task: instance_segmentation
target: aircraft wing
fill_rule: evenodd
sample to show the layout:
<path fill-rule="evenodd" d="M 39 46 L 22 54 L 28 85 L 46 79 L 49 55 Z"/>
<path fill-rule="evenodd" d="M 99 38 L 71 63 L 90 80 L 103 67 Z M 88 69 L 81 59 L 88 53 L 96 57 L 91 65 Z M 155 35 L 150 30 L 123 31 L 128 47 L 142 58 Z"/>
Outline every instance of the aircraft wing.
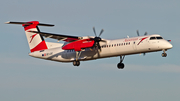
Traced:
<path fill-rule="evenodd" d="M 71 42 L 76 41 L 82 39 L 82 37 L 74 36 L 65 35 L 59 34 L 55 34 L 43 32 L 34 31 L 30 31 L 30 32 L 35 33 L 37 33 L 45 37 L 46 38 L 51 38 L 59 40 L 57 41 L 63 40 L 61 41 Z"/>

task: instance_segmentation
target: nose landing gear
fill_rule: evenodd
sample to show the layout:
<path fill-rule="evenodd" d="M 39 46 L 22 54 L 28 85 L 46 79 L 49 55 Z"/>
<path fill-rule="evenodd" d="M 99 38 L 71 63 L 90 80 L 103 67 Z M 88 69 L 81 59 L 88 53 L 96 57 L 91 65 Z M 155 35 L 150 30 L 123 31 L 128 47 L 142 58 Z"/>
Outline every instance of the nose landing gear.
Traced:
<path fill-rule="evenodd" d="M 120 56 L 120 63 L 117 64 L 118 69 L 123 69 L 124 68 L 124 64 L 122 63 L 124 59 L 125 55 L 124 56 Z"/>
<path fill-rule="evenodd" d="M 162 57 L 166 57 L 167 55 L 167 54 L 164 49 L 163 52 L 161 55 Z"/>
<path fill-rule="evenodd" d="M 167 55 L 167 53 L 162 53 L 162 55 L 161 53 L 162 57 L 166 57 Z"/>

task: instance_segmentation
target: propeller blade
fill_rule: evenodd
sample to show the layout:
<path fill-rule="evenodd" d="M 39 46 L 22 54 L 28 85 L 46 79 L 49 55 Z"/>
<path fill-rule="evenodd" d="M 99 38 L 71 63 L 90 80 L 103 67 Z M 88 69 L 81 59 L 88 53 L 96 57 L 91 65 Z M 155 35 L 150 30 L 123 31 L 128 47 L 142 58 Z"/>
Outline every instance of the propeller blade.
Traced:
<path fill-rule="evenodd" d="M 92 46 L 93 48 L 96 47 L 97 43 L 98 42 L 94 42 L 94 45 Z"/>
<path fill-rule="evenodd" d="M 98 50 L 97 54 L 98 52 L 98 57 L 100 57 L 100 52 Z"/>
<path fill-rule="evenodd" d="M 100 37 L 104 30 L 105 29 L 102 29 L 99 35 L 99 37 Z"/>
<path fill-rule="evenodd" d="M 97 49 L 101 51 L 101 48 L 99 42 L 96 41 L 93 46 L 95 48 L 99 48 Z"/>
<path fill-rule="evenodd" d="M 98 48 L 97 53 L 98 51 L 98 57 L 100 57 L 101 47 L 98 41 Z"/>
<path fill-rule="evenodd" d="M 95 29 L 95 27 L 93 27 L 93 30 L 96 37 L 97 37 Z"/>
<path fill-rule="evenodd" d="M 98 49 L 101 51 L 101 48 L 99 42 L 97 42 Z"/>
<path fill-rule="evenodd" d="M 148 33 L 146 31 L 144 35 L 147 35 Z"/>
<path fill-rule="evenodd" d="M 144 57 L 146 54 L 147 53 L 143 53 Z"/>
<path fill-rule="evenodd" d="M 137 29 L 137 34 L 139 37 L 139 31 Z"/>
<path fill-rule="evenodd" d="M 101 40 L 101 42 L 108 42 L 105 40 Z"/>

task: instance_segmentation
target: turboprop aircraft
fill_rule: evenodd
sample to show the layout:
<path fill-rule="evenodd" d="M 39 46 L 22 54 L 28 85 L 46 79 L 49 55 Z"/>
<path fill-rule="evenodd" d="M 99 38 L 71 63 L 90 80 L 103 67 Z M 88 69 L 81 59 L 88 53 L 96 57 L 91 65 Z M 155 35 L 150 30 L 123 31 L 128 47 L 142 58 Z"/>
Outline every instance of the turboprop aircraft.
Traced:
<path fill-rule="evenodd" d="M 137 31 L 138 36 L 136 37 L 129 37 L 120 39 L 112 40 L 103 39 L 100 37 L 102 34 L 104 30 L 102 29 L 99 35 L 97 36 L 94 26 L 93 29 L 95 36 L 93 37 L 88 36 L 86 37 L 73 36 L 67 35 L 57 34 L 42 32 L 39 30 L 38 26 L 55 26 L 51 24 L 45 24 L 37 22 L 39 21 L 21 22 L 13 22 L 9 21 L 11 22 L 6 22 L 6 24 L 21 24 L 24 28 L 27 38 L 31 53 L 29 53 L 30 56 L 43 59 L 61 62 L 72 62 L 74 66 L 78 66 L 80 65 L 80 61 L 85 61 L 103 58 L 111 57 L 120 56 L 120 61 L 117 65 L 118 69 L 123 69 L 124 67 L 123 61 L 126 55 L 139 54 L 143 54 L 151 52 L 162 51 L 163 51 L 162 56 L 162 57 L 166 57 L 167 55 L 166 51 L 174 46 L 172 46 L 169 42 L 172 40 L 166 40 L 161 37 L 161 36 L 156 34 L 152 35 L 147 35 L 147 31 L 143 36 L 139 36 L 139 32 Z M 64 41 L 64 43 L 59 43 L 45 42 L 44 38 L 51 38 L 55 39 L 59 41 Z"/>

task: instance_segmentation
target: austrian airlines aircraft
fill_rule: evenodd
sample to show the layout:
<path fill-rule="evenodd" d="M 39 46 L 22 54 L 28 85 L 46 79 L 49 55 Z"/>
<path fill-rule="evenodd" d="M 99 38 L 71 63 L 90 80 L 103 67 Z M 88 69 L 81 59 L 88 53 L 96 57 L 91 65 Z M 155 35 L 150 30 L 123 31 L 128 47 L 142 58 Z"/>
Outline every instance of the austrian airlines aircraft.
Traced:
<path fill-rule="evenodd" d="M 122 69 L 124 68 L 124 64 L 122 63 L 124 59 L 125 55 L 137 54 L 160 51 L 163 51 L 162 56 L 162 57 L 166 57 L 167 55 L 166 51 L 172 48 L 173 46 L 168 42 L 171 40 L 167 40 L 163 39 L 160 35 L 153 34 L 155 35 L 147 35 L 147 33 L 146 32 L 144 36 L 139 36 L 139 32 L 137 30 L 138 37 L 134 37 L 130 38 L 129 37 L 121 39 L 111 40 L 101 39 L 100 36 L 103 32 L 104 30 L 102 29 L 98 37 L 96 33 L 94 26 L 93 28 L 94 34 L 95 32 L 95 37 L 83 37 L 64 35 L 41 32 L 38 27 L 39 26 L 53 26 L 55 25 L 48 24 L 44 24 L 40 23 L 37 21 L 31 21 L 29 22 L 5 22 L 8 24 L 20 24 L 24 27 L 27 38 L 31 53 L 29 53 L 30 56 L 43 59 L 61 62 L 73 62 L 74 67 L 75 66 L 79 66 L 81 61 L 93 60 L 95 59 L 111 57 L 120 56 L 120 61 L 117 65 L 118 69 Z M 56 39 L 59 41 L 65 41 L 64 44 L 59 43 L 45 42 L 44 37 L 47 38 L 51 38 Z"/>

